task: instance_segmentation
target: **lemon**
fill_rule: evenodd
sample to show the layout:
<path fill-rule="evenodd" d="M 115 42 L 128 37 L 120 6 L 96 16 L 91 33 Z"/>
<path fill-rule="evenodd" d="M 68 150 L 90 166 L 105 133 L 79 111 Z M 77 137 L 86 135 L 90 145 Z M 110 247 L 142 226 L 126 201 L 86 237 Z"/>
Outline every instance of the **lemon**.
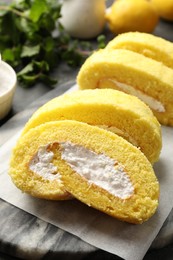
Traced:
<path fill-rule="evenodd" d="M 150 1 L 144 0 L 118 0 L 113 3 L 113 4 L 109 9 L 109 10 L 106 15 L 106 20 L 107 18 L 109 28 L 112 32 L 117 34 L 126 32 L 131 31 L 136 31 L 150 33 L 153 31 L 157 24 L 159 19 L 159 17 L 153 6 Z"/>
<path fill-rule="evenodd" d="M 160 16 L 165 19 L 171 21 L 173 21 L 173 0 L 151 0 L 151 2 Z"/>

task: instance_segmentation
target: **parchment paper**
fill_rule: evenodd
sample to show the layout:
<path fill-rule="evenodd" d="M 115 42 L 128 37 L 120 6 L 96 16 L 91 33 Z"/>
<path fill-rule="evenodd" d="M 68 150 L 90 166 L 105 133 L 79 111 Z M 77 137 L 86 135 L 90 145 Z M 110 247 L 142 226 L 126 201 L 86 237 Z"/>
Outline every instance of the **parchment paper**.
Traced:
<path fill-rule="evenodd" d="M 160 198 L 159 207 L 155 215 L 148 221 L 140 225 L 135 225 L 121 222 L 103 213 L 89 207 L 76 200 L 66 201 L 48 201 L 35 198 L 28 195 L 24 194 L 14 186 L 8 174 L 9 161 L 11 150 L 15 143 L 19 135 L 19 132 L 0 148 L 0 198 L 38 217 L 39 218 L 65 230 L 79 237 L 90 244 L 128 260 L 142 260 L 148 249 L 165 221 L 173 206 L 173 162 L 172 158 L 173 144 L 173 129 L 169 127 L 162 127 L 163 141 L 163 146 L 160 160 L 154 166 L 155 171 L 160 183 Z"/>

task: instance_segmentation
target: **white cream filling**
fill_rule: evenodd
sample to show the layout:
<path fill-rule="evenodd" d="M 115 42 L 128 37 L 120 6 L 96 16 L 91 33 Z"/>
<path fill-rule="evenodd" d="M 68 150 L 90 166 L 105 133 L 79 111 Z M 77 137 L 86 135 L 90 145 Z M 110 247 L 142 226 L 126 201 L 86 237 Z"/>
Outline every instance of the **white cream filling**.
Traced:
<path fill-rule="evenodd" d="M 123 166 L 118 165 L 118 162 L 103 154 L 97 154 L 82 146 L 74 144 L 70 142 L 60 142 L 61 151 L 61 155 L 62 159 L 66 161 L 71 168 L 80 175 L 89 181 L 90 184 L 94 184 L 102 188 L 115 196 L 120 198 L 125 199 L 131 196 L 134 192 L 134 188 L 128 176 L 124 170 Z"/>
<path fill-rule="evenodd" d="M 113 79 L 107 79 L 110 81 L 114 83 L 122 90 L 128 93 L 129 94 L 133 95 L 137 97 L 147 104 L 150 108 L 158 112 L 165 112 L 165 108 L 163 104 L 159 101 L 154 98 L 143 93 L 142 91 L 138 90 L 131 86 L 117 81 Z"/>
<path fill-rule="evenodd" d="M 57 168 L 52 162 L 54 154 L 53 152 L 49 151 L 47 151 L 47 146 L 42 146 L 40 147 L 39 147 L 38 151 L 31 161 L 30 160 L 29 166 L 30 170 L 37 174 L 45 179 L 52 181 L 56 179 L 60 179 L 60 175 L 57 172 Z"/>

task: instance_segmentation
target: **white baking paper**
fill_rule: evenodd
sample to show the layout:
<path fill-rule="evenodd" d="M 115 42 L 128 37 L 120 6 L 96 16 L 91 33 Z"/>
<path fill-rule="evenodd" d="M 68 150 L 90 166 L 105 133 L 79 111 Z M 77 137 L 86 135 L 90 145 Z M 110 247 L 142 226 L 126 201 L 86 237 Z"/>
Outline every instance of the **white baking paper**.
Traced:
<path fill-rule="evenodd" d="M 156 163 L 154 167 L 155 171 L 160 183 L 160 198 L 159 207 L 155 215 L 148 221 L 140 225 L 135 225 L 119 221 L 103 213 L 89 207 L 76 200 L 66 201 L 48 201 L 35 198 L 32 197 L 23 193 L 15 187 L 8 175 L 9 160 L 12 147 L 14 146 L 19 134 L 19 132 L 0 148 L 0 198 L 36 216 L 41 219 L 54 225 L 79 237 L 90 244 L 104 250 L 119 256 L 127 260 L 142 260 L 154 239 L 158 233 L 171 210 L 173 206 L 173 162 L 172 158 L 173 150 L 173 128 L 167 127 L 162 127 L 163 141 L 163 147 L 159 162 Z"/>

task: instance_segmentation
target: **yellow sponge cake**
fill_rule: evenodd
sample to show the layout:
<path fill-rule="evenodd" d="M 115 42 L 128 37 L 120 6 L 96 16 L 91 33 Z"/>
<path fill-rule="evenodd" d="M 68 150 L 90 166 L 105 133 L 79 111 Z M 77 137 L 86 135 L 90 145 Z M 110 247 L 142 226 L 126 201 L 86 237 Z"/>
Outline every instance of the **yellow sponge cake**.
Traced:
<path fill-rule="evenodd" d="M 87 123 L 91 125 L 97 126 L 113 132 L 121 136 L 133 144 L 141 149 L 141 150 L 152 163 L 158 160 L 162 144 L 160 125 L 150 109 L 141 101 L 135 97 L 113 89 L 95 89 L 91 90 L 77 91 L 66 94 L 53 99 L 44 105 L 35 112 L 26 125 L 23 131 L 23 135 L 30 129 L 49 121 L 62 120 L 68 119 L 69 120 L 75 120 Z"/>
<path fill-rule="evenodd" d="M 173 68 L 173 43 L 160 37 L 154 36 L 155 35 L 139 32 L 127 32 L 129 33 L 124 33 L 119 35 L 109 42 L 105 49 L 107 49 L 111 50 L 112 49 L 125 49 L 133 51 L 142 54 L 147 57 L 151 58 L 157 61 L 161 62 L 165 65 L 171 68 Z"/>
<path fill-rule="evenodd" d="M 150 107 L 160 123 L 167 125 L 173 125 L 173 70 L 169 68 L 162 63 L 154 60 L 143 55 L 129 50 L 121 49 L 117 49 L 115 50 L 101 50 L 96 52 L 88 58 L 81 68 L 77 78 L 77 82 L 81 89 L 108 88 L 117 89 L 136 96 L 142 100 Z"/>
<path fill-rule="evenodd" d="M 119 136 L 108 131 L 80 122 L 69 120 L 55 121 L 45 123 L 30 130 L 20 138 L 13 152 L 10 167 L 10 174 L 13 181 L 21 190 L 37 197 L 49 199 L 62 199 L 64 192 L 67 193 L 64 189 L 63 184 L 68 192 L 81 201 L 120 220 L 138 224 L 148 220 L 155 212 L 158 205 L 159 189 L 159 185 L 150 163 L 141 151 Z"/>
<path fill-rule="evenodd" d="M 19 139 L 16 145 L 13 149 L 11 157 L 10 164 L 9 173 L 14 183 L 18 188 L 24 192 L 36 197 L 51 200 L 64 200 L 72 198 L 71 193 L 67 192 L 61 179 L 61 177 L 57 170 L 57 168 L 52 162 L 54 155 L 50 149 L 50 144 L 56 140 L 55 133 L 51 133 L 45 132 L 43 126 L 42 130 L 41 128 L 31 130 Z M 49 128 L 46 129 L 49 131 Z"/>

